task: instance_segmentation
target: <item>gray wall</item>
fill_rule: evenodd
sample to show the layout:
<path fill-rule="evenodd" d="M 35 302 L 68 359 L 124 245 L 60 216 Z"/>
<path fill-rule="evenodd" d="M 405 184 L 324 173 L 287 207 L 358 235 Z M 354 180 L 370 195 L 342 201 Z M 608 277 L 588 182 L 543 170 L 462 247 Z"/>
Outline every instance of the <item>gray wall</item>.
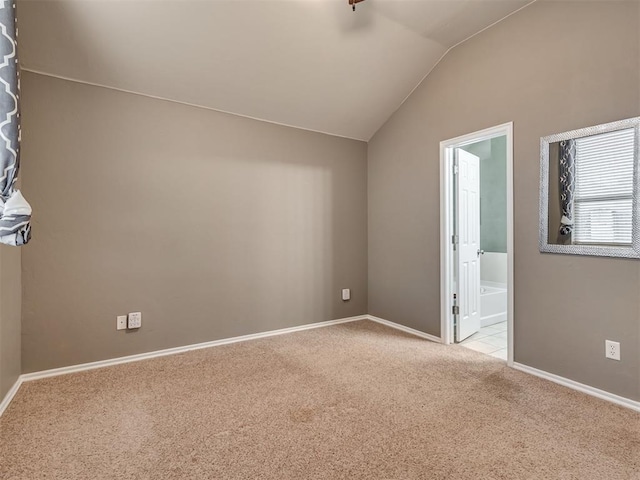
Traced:
<path fill-rule="evenodd" d="M 640 2 L 537 2 L 452 50 L 369 143 L 369 313 L 435 335 L 440 335 L 439 274 L 439 141 L 510 121 L 514 121 L 515 266 L 515 361 L 634 399 L 640 399 L 640 262 L 632 260 L 540 254 L 538 248 L 539 141 L 541 136 L 640 115 Z M 622 362 L 604 359 L 604 339 L 621 341 Z"/>
<path fill-rule="evenodd" d="M 366 144 L 181 105 L 27 73 L 23 77 L 23 191 L 34 207 L 33 240 L 23 252 L 23 373 L 362 314 L 367 310 Z M 116 315 L 134 311 L 143 312 L 143 327 L 137 332 L 115 331 Z M 352 300 L 344 304 L 340 298 L 340 288 L 352 288 Z"/>
<path fill-rule="evenodd" d="M 506 137 L 502 136 L 465 146 L 464 149 L 480 158 L 480 190 L 481 212 L 480 237 L 481 248 L 487 252 L 507 253 L 507 243 L 506 162 Z"/>
<path fill-rule="evenodd" d="M 21 248 L 0 245 L 0 402 L 18 378 L 21 372 Z"/>

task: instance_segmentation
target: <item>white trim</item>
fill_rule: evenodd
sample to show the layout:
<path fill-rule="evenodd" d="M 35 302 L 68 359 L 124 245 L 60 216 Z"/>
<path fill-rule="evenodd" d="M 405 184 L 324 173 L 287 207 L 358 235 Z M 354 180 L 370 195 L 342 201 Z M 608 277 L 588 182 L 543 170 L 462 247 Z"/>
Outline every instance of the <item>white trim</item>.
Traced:
<path fill-rule="evenodd" d="M 321 134 L 363 142 L 368 142 L 372 136 L 368 140 L 307 128 L 265 119 L 237 113 L 198 104 L 191 103 L 165 97 L 148 94 L 107 85 L 49 73 L 22 66 L 20 70 L 38 75 L 90 86 L 101 88 L 163 101 L 216 112 L 235 116 L 257 121 L 300 130 Z"/>
<path fill-rule="evenodd" d="M 275 330 L 201 343 L 155 351 L 110 359 L 30 373 L 21 375 L 0 404 L 0 417 L 8 406 L 23 383 L 29 381 L 84 371 L 144 360 L 196 350 L 269 337 L 351 322 L 370 319 L 367 315 L 356 316 Z"/>
<path fill-rule="evenodd" d="M 121 357 L 30 373 L 21 375 L 0 404 L 0 417 L 12 400 L 23 382 L 101 368 L 181 353 L 207 348 L 292 333 L 356 321 L 369 320 L 436 342 L 440 342 L 439 338 L 390 321 L 368 315 L 356 316 L 275 330 L 195 344 Z"/>
<path fill-rule="evenodd" d="M 436 342 L 440 342 L 439 338 L 390 321 L 368 315 L 356 316 L 275 330 L 195 344 L 121 357 L 30 373 L 21 375 L 0 404 L 0 417 L 12 400 L 23 382 L 101 368 L 181 353 L 207 348 L 297 332 L 351 322 L 366 320 L 372 321 Z"/>
<path fill-rule="evenodd" d="M 370 315 L 366 315 L 367 319 L 380 324 L 405 332 L 430 341 L 438 343 L 442 343 L 441 338 L 433 335 L 422 332 L 406 326 L 402 325 L 377 317 Z"/>
<path fill-rule="evenodd" d="M 252 334 L 200 343 L 127 356 L 47 370 L 25 374 L 21 375 L 22 381 L 28 381 L 72 373 L 106 367 L 186 352 L 223 345 L 270 337 L 285 334 L 297 332 L 344 323 L 367 319 L 366 315 L 357 316 L 321 322 Z"/>
<path fill-rule="evenodd" d="M 452 225 L 452 218 L 450 205 L 452 201 L 452 154 L 453 148 L 501 136 L 506 136 L 507 215 L 507 304 L 508 348 L 507 365 L 513 366 L 514 353 L 513 346 L 514 306 L 514 265 L 513 166 L 513 121 L 503 124 L 440 142 L 440 257 L 441 325 L 441 333 L 442 343 L 449 344 L 453 342 L 453 329 L 451 323 L 452 319 L 450 313 L 452 309 L 451 274 L 453 257 L 451 247 Z"/>
<path fill-rule="evenodd" d="M 453 232 L 451 228 L 452 220 L 452 213 L 450 208 L 448 208 L 453 194 L 452 189 L 452 177 L 453 159 L 450 151 L 445 146 L 444 142 L 440 142 L 440 149 L 440 259 L 441 329 L 440 333 L 443 344 L 447 345 L 451 343 L 452 333 L 448 319 L 452 310 L 453 304 L 450 292 L 450 288 L 452 280 L 451 272 L 453 268 L 451 246 Z"/>
<path fill-rule="evenodd" d="M 0 404 L 0 416 L 3 414 L 17 393 L 22 383 L 34 380 L 110 366 L 138 361 L 222 345 L 291 333 L 345 323 L 363 320 L 368 320 L 438 343 L 444 343 L 440 338 L 372 315 L 363 315 L 316 323 L 236 337 L 214 341 L 117 358 L 48 370 L 21 375 L 7 393 Z M 512 367 L 517 370 L 534 375 L 599 398 L 640 412 L 640 402 L 635 401 L 540 370 L 518 363 L 512 363 Z"/>
<path fill-rule="evenodd" d="M 636 401 L 602 390 L 544 371 L 519 363 L 515 363 L 511 366 L 515 369 L 547 380 L 598 398 L 636 411 L 640 412 L 640 402 Z"/>
<path fill-rule="evenodd" d="M 4 412 L 7 408 L 17 393 L 23 381 L 22 376 L 19 376 L 15 383 L 8 391 L 0 404 L 0 418 Z"/>
<path fill-rule="evenodd" d="M 508 350 L 507 361 L 507 366 L 513 366 L 514 362 L 514 294 L 515 290 L 514 275 L 514 170 L 513 145 L 513 122 L 509 122 L 507 129 L 506 141 L 507 159 L 506 169 L 507 183 L 507 333 L 508 341 L 507 346 Z"/>

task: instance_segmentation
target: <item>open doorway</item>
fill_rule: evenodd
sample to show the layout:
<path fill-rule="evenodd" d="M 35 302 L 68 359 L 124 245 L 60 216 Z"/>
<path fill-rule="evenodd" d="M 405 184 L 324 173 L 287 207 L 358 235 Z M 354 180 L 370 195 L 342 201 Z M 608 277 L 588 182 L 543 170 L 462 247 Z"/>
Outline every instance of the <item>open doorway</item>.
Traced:
<path fill-rule="evenodd" d="M 510 366 L 513 362 L 513 125 L 509 123 L 441 142 L 441 317 L 442 339 L 445 344 L 456 343 L 506 361 Z"/>

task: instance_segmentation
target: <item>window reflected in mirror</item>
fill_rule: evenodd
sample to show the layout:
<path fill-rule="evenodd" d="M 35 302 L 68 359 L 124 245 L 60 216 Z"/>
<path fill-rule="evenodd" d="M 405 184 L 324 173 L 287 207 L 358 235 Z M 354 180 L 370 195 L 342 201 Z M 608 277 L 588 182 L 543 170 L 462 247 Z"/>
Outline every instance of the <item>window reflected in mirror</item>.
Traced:
<path fill-rule="evenodd" d="M 626 120 L 549 136 L 541 139 L 541 228 L 540 251 L 612 256 L 640 257 L 638 231 L 637 198 L 639 118 Z"/>

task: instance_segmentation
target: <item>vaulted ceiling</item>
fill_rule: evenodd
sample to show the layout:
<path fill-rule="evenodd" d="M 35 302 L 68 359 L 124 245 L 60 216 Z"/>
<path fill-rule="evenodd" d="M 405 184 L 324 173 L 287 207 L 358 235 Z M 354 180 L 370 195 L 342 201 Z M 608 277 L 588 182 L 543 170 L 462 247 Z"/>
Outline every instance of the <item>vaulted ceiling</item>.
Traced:
<path fill-rule="evenodd" d="M 23 0 L 18 2 L 21 65 L 25 69 L 202 106 L 268 121 L 367 141 L 428 73 L 448 49 L 527 4 L 531 0 L 368 0 L 359 4 L 353 13 L 346 0 L 229 0 Z"/>

